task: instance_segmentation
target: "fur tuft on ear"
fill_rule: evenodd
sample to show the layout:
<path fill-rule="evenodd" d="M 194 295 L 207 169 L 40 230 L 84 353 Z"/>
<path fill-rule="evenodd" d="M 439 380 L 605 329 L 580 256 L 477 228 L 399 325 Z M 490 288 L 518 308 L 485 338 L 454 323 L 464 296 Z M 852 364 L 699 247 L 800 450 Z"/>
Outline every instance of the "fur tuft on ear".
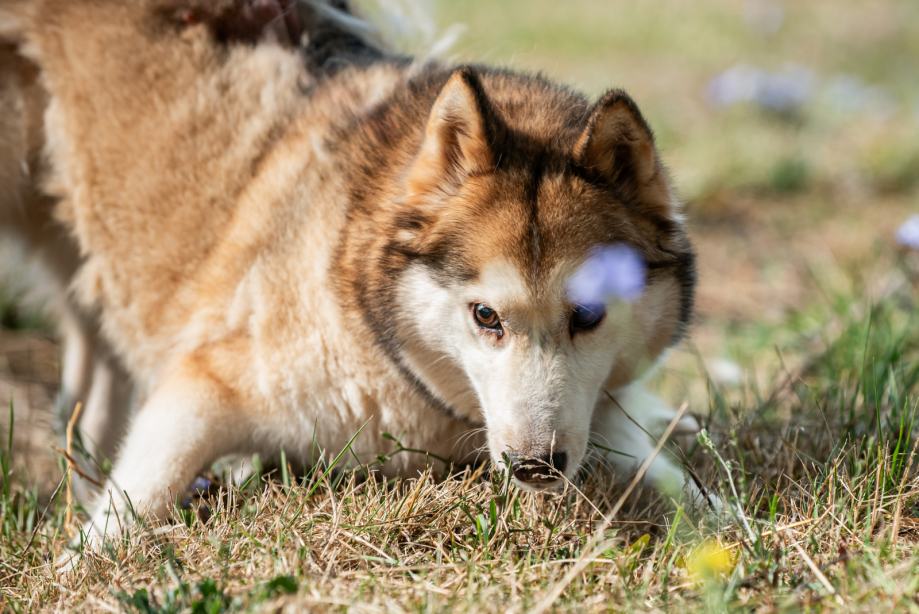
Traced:
<path fill-rule="evenodd" d="M 478 78 L 472 70 L 464 67 L 456 70 L 442 88 L 430 111 L 421 146 L 409 174 L 409 191 L 415 193 L 426 192 L 434 188 L 456 183 L 472 174 L 490 171 L 495 163 L 491 144 L 492 136 L 485 95 Z"/>
<path fill-rule="evenodd" d="M 610 184 L 639 199 L 643 205 L 658 209 L 658 213 L 671 217 L 673 207 L 668 181 L 658 158 L 652 133 L 636 104 L 624 91 L 616 89 L 608 92 L 598 100 L 590 114 L 586 126 L 575 144 L 573 157 L 583 167 L 601 176 Z"/>

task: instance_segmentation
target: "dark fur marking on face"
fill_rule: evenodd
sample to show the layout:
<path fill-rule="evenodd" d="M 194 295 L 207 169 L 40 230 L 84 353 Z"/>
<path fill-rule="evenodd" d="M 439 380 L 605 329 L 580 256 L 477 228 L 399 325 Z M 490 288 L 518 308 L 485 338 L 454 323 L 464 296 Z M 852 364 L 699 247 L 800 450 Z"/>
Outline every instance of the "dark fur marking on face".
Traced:
<path fill-rule="evenodd" d="M 642 207 L 642 203 L 638 197 L 635 190 L 626 183 L 620 182 L 612 182 L 602 174 L 571 160 L 569 168 L 570 173 L 588 184 L 608 191 L 614 199 L 621 203 L 629 210 L 638 214 L 644 219 L 652 223 L 660 233 L 668 236 L 677 232 L 678 226 L 674 220 Z"/>
<path fill-rule="evenodd" d="M 406 211 L 400 211 L 395 217 L 393 221 L 394 227 L 406 230 L 422 230 L 431 220 L 430 216 L 416 209 Z"/>
<path fill-rule="evenodd" d="M 387 231 L 387 241 L 376 260 L 365 257 L 358 259 L 359 270 L 350 283 L 341 275 L 333 271 L 333 276 L 347 300 L 353 300 L 374 341 L 416 393 L 435 409 L 474 427 L 481 425 L 459 414 L 432 391 L 405 365 L 401 353 L 403 342 L 398 336 L 393 325 L 393 318 L 398 306 L 396 287 L 392 282 L 404 273 L 406 269 L 414 263 L 420 263 L 443 275 L 448 267 L 454 275 L 460 274 L 470 278 L 475 274 L 468 270 L 464 270 L 463 263 L 455 261 L 446 266 L 451 247 L 445 239 L 424 252 L 420 252 L 390 237 Z M 393 219 L 394 227 L 421 227 L 430 222 L 429 216 L 419 212 L 407 211 Z M 351 241 L 350 230 L 346 224 L 338 250 L 344 250 Z M 374 275 L 374 269 L 380 273 Z"/>
<path fill-rule="evenodd" d="M 694 252 L 690 250 L 676 254 L 671 254 L 671 259 L 656 261 L 646 261 L 648 272 L 648 284 L 652 283 L 663 275 L 671 275 L 676 278 L 680 292 L 680 301 L 679 322 L 672 341 L 673 345 L 681 340 L 687 332 L 691 323 L 694 306 L 695 287 L 697 278 L 696 269 L 696 257 Z"/>
<path fill-rule="evenodd" d="M 525 187 L 526 191 L 524 201 L 527 207 L 527 232 L 529 255 L 531 267 L 530 274 L 533 287 L 537 285 L 540 272 L 542 253 L 541 236 L 539 222 L 539 204 L 538 200 L 540 189 L 546 170 L 545 154 L 536 156 L 531 165 L 532 169 L 530 179 Z"/>
<path fill-rule="evenodd" d="M 679 326 L 672 341 L 674 345 L 686 335 L 691 324 L 694 310 L 695 290 L 697 281 L 696 260 L 695 253 L 690 251 L 684 255 L 677 268 L 676 275 L 681 288 Z"/>
<path fill-rule="evenodd" d="M 400 351 L 402 343 L 391 324 L 393 314 L 389 310 L 396 307 L 395 287 L 391 285 L 373 285 L 371 275 L 360 274 L 349 284 L 339 275 L 333 275 L 340 288 L 345 291 L 344 296 L 353 298 L 376 344 L 390 360 L 392 364 L 419 396 L 434 408 L 455 419 L 476 427 L 480 425 L 459 414 L 451 407 L 432 392 L 403 362 Z M 413 259 L 402 252 L 402 246 L 390 241 L 376 265 L 388 274 L 396 275 L 401 274 Z M 348 236 L 343 236 L 341 246 L 345 245 Z"/>

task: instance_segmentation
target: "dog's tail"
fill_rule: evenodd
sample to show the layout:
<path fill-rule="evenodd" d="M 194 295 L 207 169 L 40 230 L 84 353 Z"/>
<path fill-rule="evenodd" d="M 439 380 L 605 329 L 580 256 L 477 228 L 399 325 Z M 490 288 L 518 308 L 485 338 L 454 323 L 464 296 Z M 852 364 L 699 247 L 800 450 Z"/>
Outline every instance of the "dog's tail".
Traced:
<path fill-rule="evenodd" d="M 350 65 L 372 63 L 392 54 L 369 21 L 357 13 L 348 0 L 301 0 L 297 6 L 302 30 L 300 45 L 308 69 L 315 74 L 328 74 Z"/>
<path fill-rule="evenodd" d="M 464 27 L 456 23 L 442 32 L 437 29 L 430 0 L 367 0 L 357 5 L 351 0 L 301 0 L 298 5 L 304 33 L 302 44 L 305 59 L 312 70 L 323 73 L 333 72 L 342 66 L 371 63 L 384 58 L 400 58 L 420 67 L 445 55 L 461 36 Z"/>

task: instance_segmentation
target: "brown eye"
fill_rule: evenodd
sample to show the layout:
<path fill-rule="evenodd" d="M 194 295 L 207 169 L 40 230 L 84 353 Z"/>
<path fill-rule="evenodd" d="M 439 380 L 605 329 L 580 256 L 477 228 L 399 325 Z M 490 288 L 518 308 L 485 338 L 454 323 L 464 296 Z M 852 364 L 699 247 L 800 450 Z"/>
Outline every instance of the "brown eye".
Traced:
<path fill-rule="evenodd" d="M 476 322 L 481 327 L 499 333 L 503 332 L 499 317 L 496 311 L 484 304 L 477 303 L 472 306 L 473 316 Z"/>
<path fill-rule="evenodd" d="M 604 305 L 576 305 L 573 310 L 570 320 L 570 331 L 572 336 L 579 332 L 585 332 L 597 328 L 604 318 L 606 314 L 606 309 Z"/>

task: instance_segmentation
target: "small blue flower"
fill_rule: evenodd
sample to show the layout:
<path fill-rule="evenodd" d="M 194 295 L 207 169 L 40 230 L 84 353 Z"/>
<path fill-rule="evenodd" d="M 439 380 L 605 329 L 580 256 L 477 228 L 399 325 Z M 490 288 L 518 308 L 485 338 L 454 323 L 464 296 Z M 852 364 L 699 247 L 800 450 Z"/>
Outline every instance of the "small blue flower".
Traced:
<path fill-rule="evenodd" d="M 206 493 L 210 490 L 213 485 L 212 481 L 208 478 L 201 476 L 197 476 L 190 487 L 190 489 L 192 492 L 197 494 Z"/>
<path fill-rule="evenodd" d="M 712 79 L 708 88 L 708 97 L 716 106 L 725 107 L 744 102 L 750 102 L 755 98 L 762 76 L 762 71 L 744 64 L 738 64 L 727 69 Z"/>
<path fill-rule="evenodd" d="M 897 229 L 896 238 L 897 242 L 902 246 L 910 249 L 919 251 L 919 214 L 913 214 Z"/>
<path fill-rule="evenodd" d="M 742 64 L 731 67 L 711 80 L 708 90 L 709 99 L 717 106 L 726 107 L 741 103 L 751 103 L 764 110 L 780 113 L 790 113 L 798 110 L 806 104 L 812 95 L 814 83 L 814 75 L 809 69 L 795 65 L 788 65 L 779 71 L 773 72 Z"/>
<path fill-rule="evenodd" d="M 611 244 L 594 249 L 586 260 L 570 278 L 567 287 L 568 297 L 572 302 L 583 305 L 600 305 L 614 299 L 618 299 L 631 302 L 638 298 L 644 289 L 646 281 L 646 265 L 641 255 L 633 248 L 624 244 Z"/>
<path fill-rule="evenodd" d="M 810 97 L 813 89 L 813 75 L 811 71 L 799 66 L 790 66 L 779 72 L 768 74 L 764 78 L 755 100 L 761 107 L 774 112 L 791 112 L 803 107 Z"/>

